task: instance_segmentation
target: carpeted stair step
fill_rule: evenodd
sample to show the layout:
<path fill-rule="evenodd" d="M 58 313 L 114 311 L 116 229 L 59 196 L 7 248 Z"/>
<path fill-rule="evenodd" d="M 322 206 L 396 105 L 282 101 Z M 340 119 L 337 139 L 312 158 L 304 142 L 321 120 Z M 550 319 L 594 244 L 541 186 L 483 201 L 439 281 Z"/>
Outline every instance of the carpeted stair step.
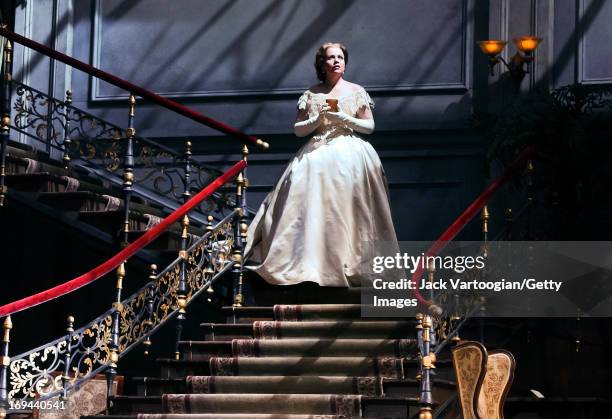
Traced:
<path fill-rule="evenodd" d="M 335 320 L 352 319 L 357 320 L 361 319 L 361 310 L 362 306 L 359 304 L 311 304 L 289 305 L 278 305 L 273 306 L 274 320 L 281 321 L 323 320 Z"/>
<path fill-rule="evenodd" d="M 361 396 L 347 395 L 309 394 L 305 395 L 273 394 L 166 394 L 160 397 L 156 396 L 145 397 L 133 396 L 116 396 L 111 398 L 112 404 L 111 413 L 124 415 L 138 413 L 180 413 L 184 414 L 195 413 L 222 414 L 251 414 L 258 411 L 268 414 L 294 414 L 337 415 L 354 418 L 361 417 Z"/>
<path fill-rule="evenodd" d="M 294 357 L 288 358 L 278 357 L 256 358 L 221 358 L 211 357 L 208 362 L 179 360 L 168 358 L 160 358 L 156 360 L 160 368 L 160 377 L 165 378 L 183 378 L 190 376 L 231 375 L 252 376 L 300 375 L 311 376 L 328 375 L 341 376 L 379 376 L 400 378 L 405 376 L 410 377 L 415 377 L 417 373 L 417 365 L 416 361 L 397 358 L 343 357 Z M 404 373 L 408 367 L 409 373 Z"/>
<path fill-rule="evenodd" d="M 104 231 L 116 231 L 118 226 L 122 226 L 124 214 L 122 210 L 117 209 L 113 210 L 111 209 L 107 211 L 83 211 L 78 214 L 79 219 Z M 129 225 L 131 238 L 130 241 L 134 240 L 142 233 L 138 233 L 149 229 L 161 222 L 162 217 L 160 216 L 133 210 L 130 213 Z M 180 226 L 171 226 L 168 231 L 176 234 L 180 234 L 179 230 Z"/>
<path fill-rule="evenodd" d="M 183 379 L 188 376 L 206 376 L 210 375 L 209 363 L 200 361 L 177 360 L 173 358 L 158 358 L 156 361 L 160 369 L 160 377 L 166 379 Z"/>
<path fill-rule="evenodd" d="M 188 393 L 201 394 L 233 394 L 254 393 L 287 394 L 351 394 L 375 397 L 383 395 L 383 377 L 331 376 L 190 376 L 185 379 Z"/>
<path fill-rule="evenodd" d="M 204 333 L 204 339 L 208 341 L 230 341 L 234 338 L 243 339 L 253 338 L 253 324 L 233 324 L 211 323 L 202 323 L 200 326 Z"/>
<path fill-rule="evenodd" d="M 343 376 L 377 376 L 397 378 L 404 378 L 403 359 L 399 358 L 346 357 L 282 357 L 248 358 L 241 357 L 223 358 L 213 357 L 209 361 L 211 375 L 218 376 L 280 376 L 284 375 L 301 376 L 316 376 L 320 375 Z"/>
<path fill-rule="evenodd" d="M 356 339 L 393 338 L 406 338 L 415 334 L 415 323 L 410 321 L 310 321 L 296 322 L 286 321 L 254 322 L 253 327 L 254 337 L 258 339 L 271 339 L 294 338 L 308 337 L 325 338 L 352 338 Z"/>
<path fill-rule="evenodd" d="M 242 307 L 226 306 L 222 308 L 223 315 L 225 315 L 227 324 L 250 324 L 255 321 L 266 320 L 274 320 L 273 307 L 262 307 L 256 306 Z"/>
<path fill-rule="evenodd" d="M 80 416 L 80 419 L 138 419 L 139 415 L 135 414 L 131 415 L 86 415 Z M 192 417 L 192 419 L 196 419 L 194 418 Z"/>
<path fill-rule="evenodd" d="M 25 192 L 65 192 L 69 190 L 77 190 L 79 186 L 79 183 L 77 179 L 66 176 L 60 176 L 51 174 L 47 172 L 41 172 L 39 173 L 34 173 L 8 174 L 5 178 L 5 184 L 10 188 Z"/>
<path fill-rule="evenodd" d="M 408 409 L 419 402 L 415 399 L 372 398 L 352 395 L 308 394 L 304 395 L 276 394 L 246 394 L 208 395 L 204 394 L 190 395 L 167 394 L 162 397 L 163 410 L 167 413 L 193 413 L 224 414 L 232 413 L 249 414 L 257 412 L 268 414 L 336 415 L 347 418 L 374 417 L 407 417 Z"/>
<path fill-rule="evenodd" d="M 338 338 L 371 339 L 406 338 L 415 334 L 415 323 L 411 321 L 310 321 L 296 322 L 274 321 L 256 321 L 252 325 L 244 324 L 224 324 L 202 323 L 201 326 L 204 331 L 206 340 L 225 340 L 237 338 L 274 339 L 293 338 Z"/>
<path fill-rule="evenodd" d="M 207 360 L 212 356 L 217 356 L 221 355 L 246 357 L 317 356 L 333 357 L 378 356 L 409 358 L 414 356 L 417 350 L 416 341 L 407 339 L 292 339 L 270 340 L 248 339 L 235 339 L 229 342 L 189 341 L 178 342 L 183 359 L 192 361 L 201 360 Z"/>
<path fill-rule="evenodd" d="M 167 394 L 162 396 L 162 408 L 165 413 L 251 413 L 259 411 L 272 414 L 318 414 L 337 415 L 349 417 L 361 417 L 361 396 L 349 395 L 314 394 L 299 395 L 287 394 L 194 394 L 189 395 Z"/>
<path fill-rule="evenodd" d="M 113 415 L 127 415 L 141 413 L 163 413 L 162 402 L 162 396 L 127 396 L 117 395 L 115 396 L 111 396 L 109 400 L 111 408 L 109 413 Z"/>
<path fill-rule="evenodd" d="M 189 376 L 185 378 L 166 379 L 155 377 L 135 377 L 131 379 L 138 396 L 158 396 L 166 393 L 183 394 L 193 393 L 198 394 L 255 393 L 306 394 L 332 393 L 337 394 L 356 394 L 370 396 L 383 396 L 383 377 L 312 376 Z"/>
<path fill-rule="evenodd" d="M 129 379 L 136 396 L 159 396 L 165 393 L 176 393 L 181 394 L 190 392 L 187 386 L 186 378 L 171 378 L 149 377 L 132 377 Z"/>
<path fill-rule="evenodd" d="M 142 415 L 134 416 L 134 419 L 348 419 L 337 415 L 307 415 L 273 414 L 190 414 L 144 414 Z M 109 419 L 113 419 L 110 416 Z"/>
<path fill-rule="evenodd" d="M 50 192 L 41 192 L 38 199 L 41 203 L 68 211 L 117 211 L 123 206 L 123 200 L 119 198 L 107 195 L 101 195 L 88 191 L 78 191 L 74 192 L 64 192 L 60 193 Z"/>
<path fill-rule="evenodd" d="M 399 398 L 406 397 L 420 397 L 420 381 L 413 378 L 397 379 L 393 378 L 371 377 L 315 376 L 189 376 L 181 378 L 135 377 L 131 379 L 137 396 L 157 396 L 167 393 L 183 394 L 192 393 L 214 394 L 225 393 L 286 393 L 303 394 L 314 393 L 355 394 L 371 396 L 382 395 Z M 440 403 L 454 394 L 456 389 L 454 381 L 436 378 L 431 390 L 436 403 Z"/>
<path fill-rule="evenodd" d="M 303 304 L 301 305 L 276 305 L 272 307 L 223 307 L 223 311 L 227 318 L 228 323 L 251 323 L 255 321 L 267 320 L 288 321 L 317 320 L 333 320 L 352 319 L 357 320 L 361 319 L 361 304 Z"/>
<path fill-rule="evenodd" d="M 326 287 L 325 292 L 321 292 L 320 288 L 317 284 L 309 283 L 305 283 L 289 286 L 285 286 L 279 287 L 266 284 L 261 284 L 260 278 L 255 285 L 251 288 L 254 295 L 255 303 L 259 306 L 273 306 L 277 304 L 289 305 L 304 304 L 360 304 L 362 289 L 357 287 L 346 288 L 342 287 L 335 288 L 331 287 Z"/>
<path fill-rule="evenodd" d="M 232 351 L 232 341 L 179 341 L 179 350 L 181 354 L 181 359 L 192 361 L 203 360 L 207 361 L 212 356 L 224 356 L 229 357 L 234 355 Z"/>

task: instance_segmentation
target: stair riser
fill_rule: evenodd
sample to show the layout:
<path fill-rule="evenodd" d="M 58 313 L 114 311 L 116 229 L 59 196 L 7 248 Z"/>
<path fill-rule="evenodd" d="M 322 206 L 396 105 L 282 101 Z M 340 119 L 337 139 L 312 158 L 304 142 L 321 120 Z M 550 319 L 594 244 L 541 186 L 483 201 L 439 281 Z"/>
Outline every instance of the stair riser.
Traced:
<path fill-rule="evenodd" d="M 372 396 L 379 392 L 374 386 L 370 393 L 366 391 L 359 392 L 354 385 L 321 385 L 317 386 L 297 384 L 289 379 L 285 379 L 281 384 L 276 386 L 267 384 L 247 385 L 230 385 L 216 384 L 202 394 L 210 394 L 237 393 L 239 394 L 258 393 L 297 394 L 317 394 L 321 393 L 340 394 L 358 394 Z M 192 389 L 183 381 L 174 382 L 156 381 L 149 381 L 145 383 L 141 382 L 136 386 L 137 396 L 159 396 L 166 393 L 180 394 L 193 393 Z M 383 380 L 383 392 L 386 397 L 399 398 L 416 398 L 420 396 L 420 388 L 418 382 L 392 382 Z M 437 387 L 434 382 L 432 389 L 433 397 L 436 403 L 440 403 L 455 394 L 455 389 L 447 386 Z M 245 384 L 244 376 L 237 379 Z M 198 391 L 198 385 L 194 388 Z M 261 381 L 260 377 L 256 378 Z"/>
<path fill-rule="evenodd" d="M 218 397 L 202 399 L 191 398 L 186 404 L 189 410 L 183 413 L 224 414 L 234 414 L 260 412 L 270 414 L 301 414 L 322 415 L 355 413 L 362 411 L 367 417 L 388 418 L 406 418 L 408 412 L 414 413 L 418 412 L 416 400 L 376 399 L 346 400 L 340 403 L 342 407 L 316 395 L 295 397 L 285 400 L 282 396 L 259 395 L 254 397 L 228 398 Z M 181 403 L 174 402 L 166 402 L 168 409 L 172 408 L 178 414 L 181 410 Z"/>
<path fill-rule="evenodd" d="M 213 358 L 210 362 L 211 375 L 222 376 L 378 376 L 394 378 L 403 378 L 403 359 L 381 359 L 348 357 L 338 358 L 301 358 Z"/>
<path fill-rule="evenodd" d="M 31 179 L 23 178 L 29 175 L 25 175 L 10 176 L 6 177 L 5 183 L 9 188 L 18 190 L 24 192 L 33 192 L 31 193 L 40 192 L 66 192 L 66 184 L 64 183 L 38 177 Z"/>
<path fill-rule="evenodd" d="M 254 296 L 255 304 L 262 306 L 271 306 L 277 304 L 321 304 L 336 303 L 340 302 L 348 304 L 361 304 L 361 296 L 360 292 L 351 290 L 334 290 L 328 289 L 325 293 L 317 292 L 307 292 L 297 293 L 292 290 L 256 290 Z"/>
<path fill-rule="evenodd" d="M 161 378 L 167 378 L 171 379 L 180 378 L 184 378 L 191 375 L 210 375 L 210 369 L 208 363 L 202 363 L 176 364 L 170 364 L 162 363 L 160 369 L 160 374 Z"/>
<path fill-rule="evenodd" d="M 185 382 L 184 381 L 174 382 L 167 382 L 151 381 L 145 383 L 141 382 L 136 385 L 136 396 L 160 396 L 165 393 L 170 393 L 177 394 L 188 393 L 189 391 Z"/>
<path fill-rule="evenodd" d="M 202 325 L 206 340 L 218 341 L 223 340 L 256 338 L 261 339 L 294 339 L 299 338 L 322 339 L 334 339 L 338 338 L 347 339 L 406 339 L 415 336 L 415 329 L 412 322 L 389 322 L 341 321 L 336 323 L 332 322 L 257 322 L 252 325 L 241 324 L 233 325 L 220 325 L 212 326 L 208 324 Z"/>
<path fill-rule="evenodd" d="M 139 413 L 163 413 L 161 399 L 157 398 L 153 400 L 139 400 L 135 401 L 127 399 L 119 400 L 114 400 L 110 413 L 116 415 L 131 415 Z"/>
<path fill-rule="evenodd" d="M 289 377 L 282 377 L 278 379 L 274 377 L 195 377 L 191 385 L 184 383 L 155 382 L 144 384 L 140 384 L 137 389 L 140 396 L 157 396 L 168 393 L 175 394 L 255 394 L 259 393 L 280 394 L 335 394 L 358 395 L 373 397 L 382 396 L 383 392 L 382 379 L 373 377 L 363 377 L 359 378 L 347 377 Z"/>
<path fill-rule="evenodd" d="M 393 357 L 412 358 L 417 355 L 416 342 L 404 340 L 389 340 L 385 341 L 367 340 L 342 340 L 338 339 L 318 340 L 248 340 L 235 340 L 221 351 L 219 347 L 201 343 L 181 343 L 180 347 L 182 355 L 182 359 L 190 361 L 206 361 L 212 356 L 269 357 L 363 357 L 367 356 L 376 357 Z"/>

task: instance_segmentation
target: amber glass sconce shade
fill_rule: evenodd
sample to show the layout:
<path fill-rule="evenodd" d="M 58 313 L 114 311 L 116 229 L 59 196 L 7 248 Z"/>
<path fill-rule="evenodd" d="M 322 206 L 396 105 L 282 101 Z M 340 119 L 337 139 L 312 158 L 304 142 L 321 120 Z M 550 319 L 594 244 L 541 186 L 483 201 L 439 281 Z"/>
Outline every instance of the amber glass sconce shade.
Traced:
<path fill-rule="evenodd" d="M 529 67 L 534 58 L 533 57 L 534 52 L 542 41 L 542 38 L 531 36 L 523 36 L 513 39 L 513 41 L 518 51 L 507 63 L 501 55 L 500 55 L 508 41 L 498 40 L 486 40 L 477 42 L 481 50 L 488 58 L 491 75 L 494 75 L 494 68 L 501 61 L 509 72 L 518 87 L 526 74 L 529 73 Z"/>
<path fill-rule="evenodd" d="M 493 40 L 487 40 L 483 41 L 479 41 L 478 44 L 480 47 L 482 52 L 489 57 L 494 56 L 498 56 L 503 50 L 507 43 L 507 41 Z"/>
<path fill-rule="evenodd" d="M 513 40 L 518 50 L 522 52 L 527 55 L 532 54 L 536 49 L 542 40 L 542 38 L 535 37 L 531 36 L 523 36 L 525 37 L 516 38 Z"/>

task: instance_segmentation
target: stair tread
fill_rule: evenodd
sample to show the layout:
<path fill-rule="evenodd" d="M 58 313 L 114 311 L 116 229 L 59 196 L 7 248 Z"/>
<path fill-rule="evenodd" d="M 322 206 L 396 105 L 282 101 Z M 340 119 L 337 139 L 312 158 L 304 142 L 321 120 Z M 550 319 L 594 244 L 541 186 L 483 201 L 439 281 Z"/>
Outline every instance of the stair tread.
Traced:
<path fill-rule="evenodd" d="M 278 395 L 274 393 L 251 393 L 247 394 L 188 394 L 191 396 L 195 396 L 205 398 L 243 398 L 255 398 L 259 396 L 276 396 L 289 398 L 292 394 L 284 394 Z M 131 400 L 134 401 L 156 402 L 161 400 L 164 396 L 175 395 L 183 395 L 186 393 L 177 393 L 175 394 L 169 393 L 161 396 L 116 395 L 110 397 L 110 398 L 117 401 Z M 389 397 L 367 396 L 359 396 L 365 400 L 374 400 L 400 402 L 409 402 L 418 401 L 418 398 L 414 397 Z M 312 398 L 317 398 L 338 395 L 331 393 L 322 393 L 318 394 L 297 395 L 301 397 Z"/>

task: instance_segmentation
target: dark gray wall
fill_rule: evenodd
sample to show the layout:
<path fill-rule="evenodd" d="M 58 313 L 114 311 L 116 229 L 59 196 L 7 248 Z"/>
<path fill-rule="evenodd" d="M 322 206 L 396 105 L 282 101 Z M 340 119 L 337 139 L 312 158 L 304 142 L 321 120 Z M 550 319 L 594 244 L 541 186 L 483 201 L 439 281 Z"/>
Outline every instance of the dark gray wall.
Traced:
<path fill-rule="evenodd" d="M 543 37 L 531 74 L 521 83 L 522 92 L 574 83 L 609 83 L 612 78 L 611 28 L 612 2 L 581 0 L 441 0 L 433 2 L 414 0 L 260 0 L 255 2 L 247 0 L 129 0 L 79 1 L 57 0 L 58 49 L 133 82 L 183 102 L 204 113 L 271 141 L 272 149 L 264 154 L 253 154 L 249 174 L 252 184 L 251 205 L 256 205 L 274 183 L 289 158 L 304 142 L 291 134 L 297 96 L 316 81 L 312 63 L 316 48 L 326 40 L 338 40 L 349 46 L 350 56 L 346 78 L 365 86 L 375 99 L 377 132 L 369 139 L 379 152 L 388 175 L 397 230 L 401 239 L 431 239 L 438 235 L 484 187 L 482 147 L 468 126 L 473 111 L 501 111 L 517 98 L 506 75 L 489 76 L 485 57 L 476 49 L 475 40 L 489 38 L 509 39 L 530 33 Z M 140 134 L 176 143 L 188 136 L 194 140 L 200 158 L 221 166 L 239 149 L 209 130 L 159 107 L 139 103 L 135 123 Z M 58 98 L 68 86 L 74 91 L 74 105 L 125 126 L 127 93 L 57 64 L 54 88 Z M 48 44 L 50 37 L 52 0 L 22 2 L 16 17 L 16 31 Z M 34 53 L 27 55 L 17 50 L 15 76 L 46 92 L 49 61 Z M 516 51 L 510 43 L 503 54 L 508 60 Z"/>

